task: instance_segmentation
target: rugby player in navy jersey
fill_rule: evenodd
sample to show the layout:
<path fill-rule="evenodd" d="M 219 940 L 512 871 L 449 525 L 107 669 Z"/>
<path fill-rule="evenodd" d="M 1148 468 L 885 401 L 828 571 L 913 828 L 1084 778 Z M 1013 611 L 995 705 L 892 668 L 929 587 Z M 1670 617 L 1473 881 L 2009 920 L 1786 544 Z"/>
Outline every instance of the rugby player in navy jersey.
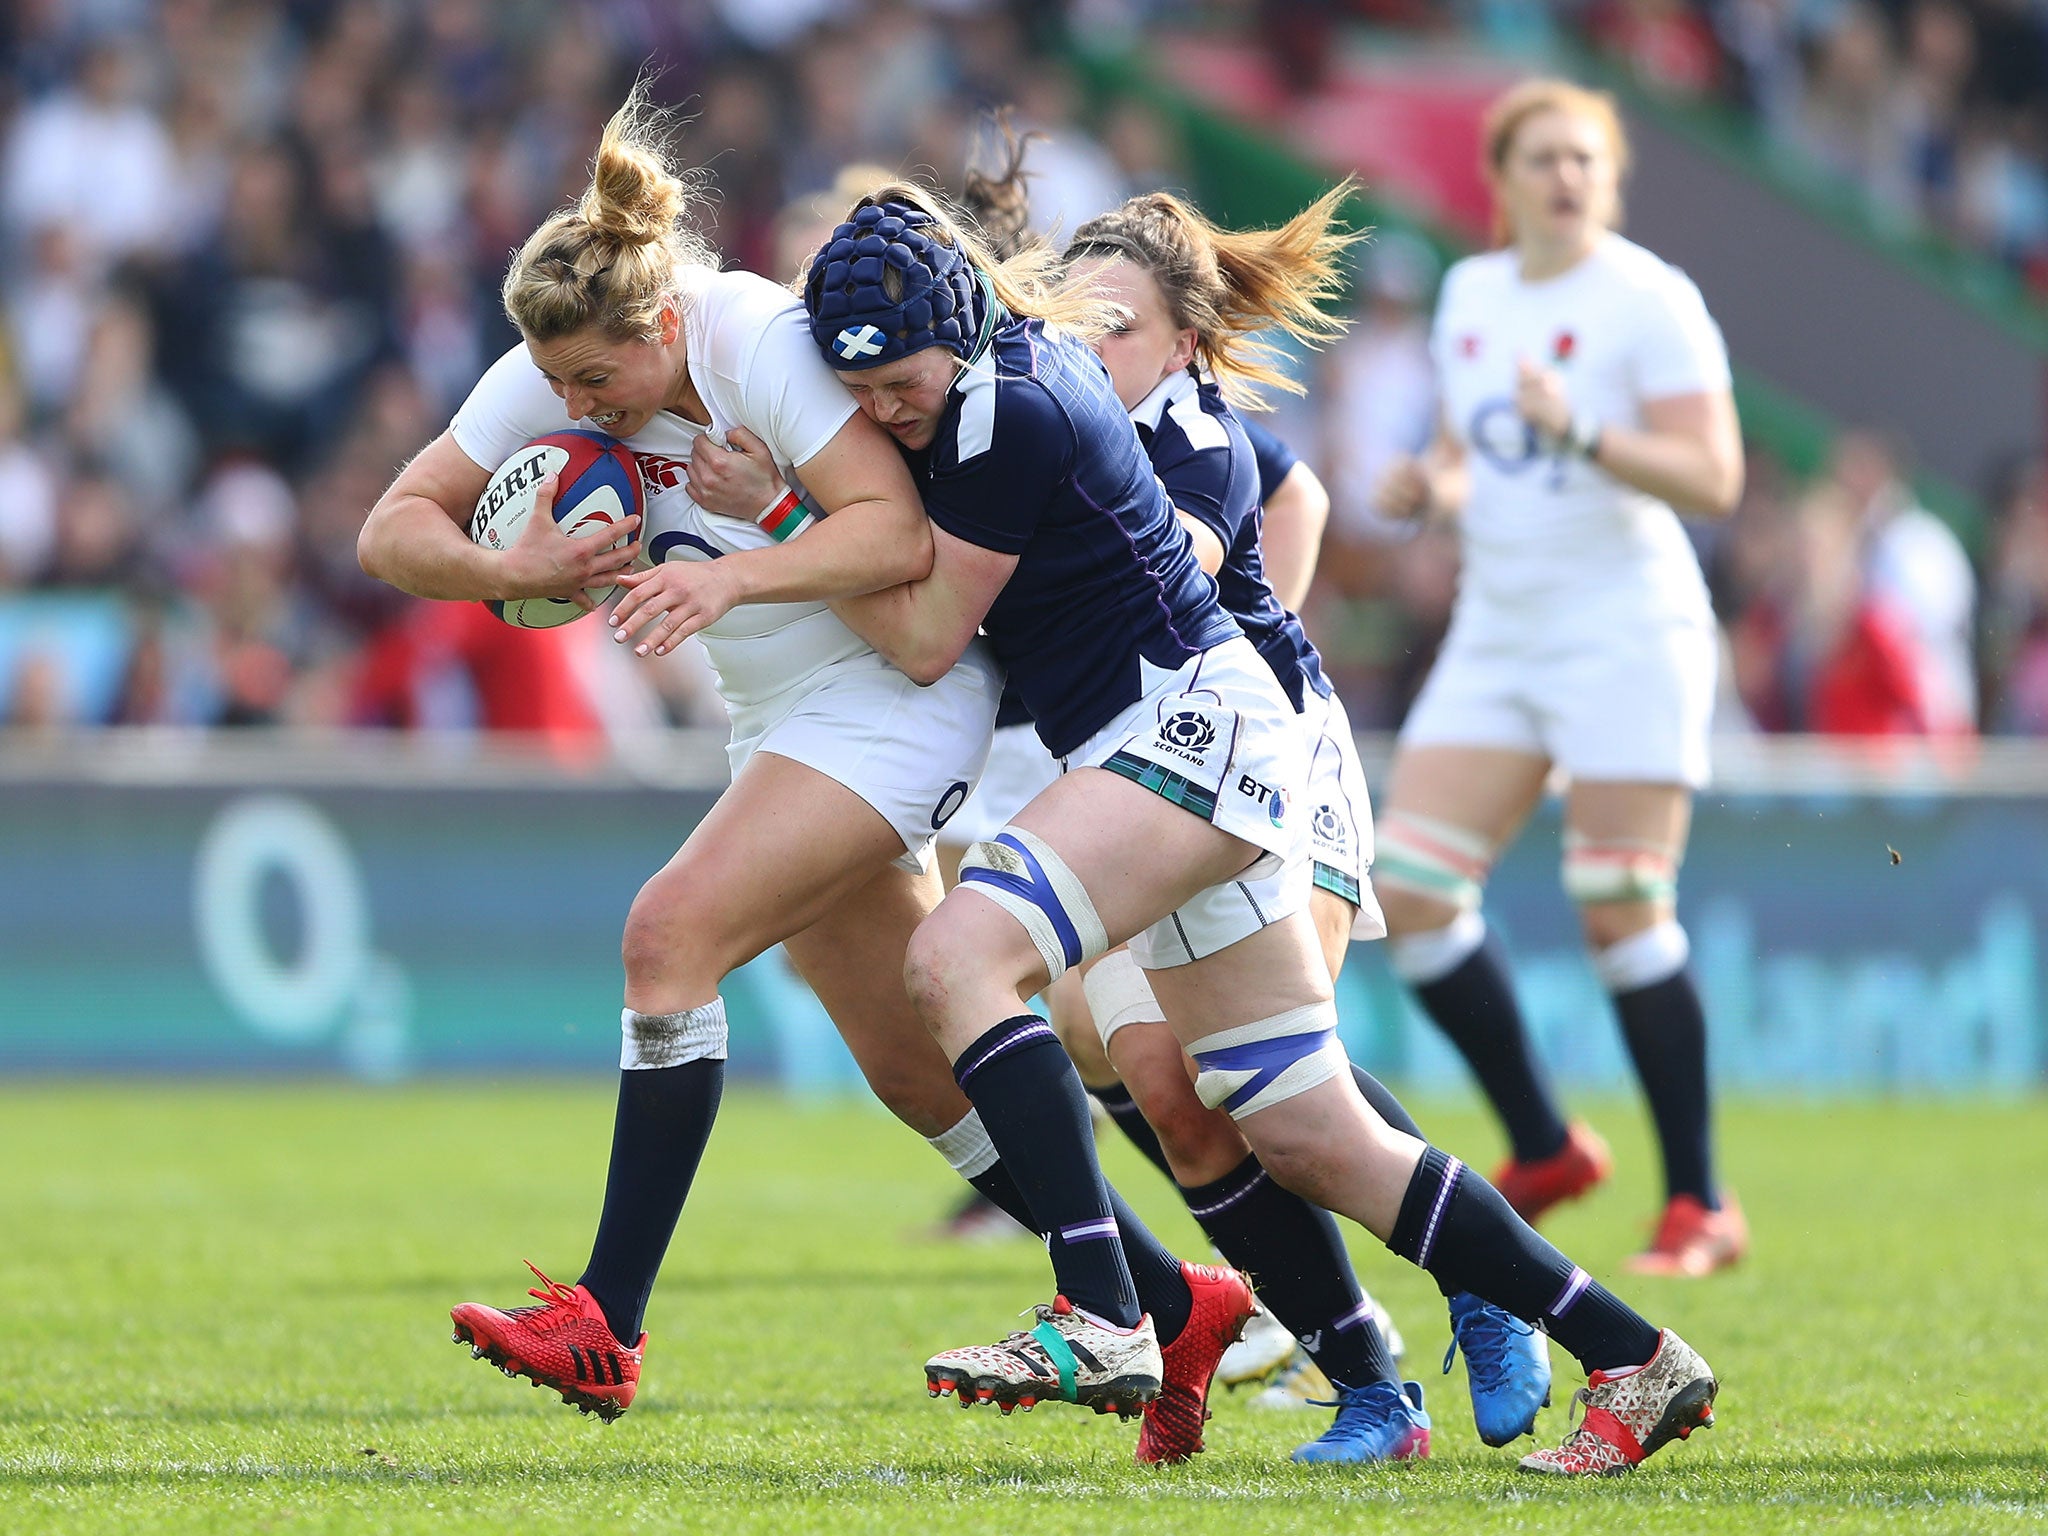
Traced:
<path fill-rule="evenodd" d="M 1279 230 L 1224 232 L 1170 193 L 1145 194 L 1081 226 L 1066 254 L 1072 279 L 1092 283 L 1119 305 L 1122 323 L 1095 343 L 1164 488 L 1219 585 L 1221 602 L 1245 630 L 1295 709 L 1309 754 L 1313 891 L 1309 909 L 1333 980 L 1352 940 L 1378 938 L 1386 931 L 1370 885 L 1371 809 L 1349 722 L 1301 623 L 1266 581 L 1258 459 L 1231 400 L 1257 406 L 1262 386 L 1296 389 L 1255 333 L 1279 328 L 1312 345 L 1336 329 L 1318 305 L 1336 285 L 1340 253 L 1358 237 L 1338 234 L 1330 222 L 1350 189 L 1341 185 Z M 1183 1198 L 1227 1259 L 1258 1275 L 1261 1295 L 1335 1385 L 1340 1413 L 1329 1432 L 1296 1454 L 1302 1460 L 1366 1461 L 1426 1453 L 1428 1424 L 1417 1387 L 1404 1394 L 1332 1219 L 1268 1177 L 1227 1115 L 1201 1103 L 1165 1015 L 1129 951 L 1115 951 L 1088 972 L 1088 1001 L 1110 1063 L 1155 1129 Z M 1536 1330 L 1474 1296 L 1451 1296 L 1454 1336 L 1467 1355 L 1475 1415 L 1482 1440 L 1500 1446 L 1528 1432 L 1551 1386 L 1547 1353 Z M 1384 1086 L 1354 1067 L 1360 1091 L 1387 1122 L 1419 1138 L 1414 1122 Z"/>
<path fill-rule="evenodd" d="M 1158 1395 L 1165 1369 L 1154 1320 L 1140 1304 L 1129 1259 L 1149 1268 L 1158 1256 L 1126 1250 L 1094 1152 L 1085 1091 L 1051 1029 L 1021 1002 L 1060 974 L 1127 941 L 1196 1067 L 1202 1101 L 1228 1111 L 1272 1177 L 1315 1203 L 1352 1217 L 1452 1289 L 1477 1293 L 1549 1332 L 1591 1372 L 1600 1397 L 1566 1448 L 1524 1459 L 1530 1471 L 1618 1471 L 1710 1420 L 1717 1383 L 1705 1361 L 1673 1333 L 1653 1327 L 1522 1222 L 1480 1175 L 1382 1119 L 1360 1094 L 1335 1034 L 1331 983 L 1311 919 L 1306 753 L 1298 718 L 1265 661 L 1222 607 L 1087 339 L 1109 329 L 1110 309 L 1085 283 L 1054 292 L 1043 260 L 992 261 L 926 190 L 899 182 L 866 197 L 813 260 L 804 293 L 814 340 L 862 407 L 904 450 L 934 527 L 931 575 L 857 600 L 880 649 L 915 679 L 937 678 L 981 631 L 1065 773 L 963 862 L 961 883 L 916 930 L 905 982 L 1047 1242 L 1058 1291 L 1031 1329 L 992 1346 L 947 1350 L 927 1362 L 927 1388 L 1015 1406 L 1053 1398 L 1118 1412 Z M 643 586 L 620 603 L 620 627 L 662 648 L 716 619 L 733 600 L 727 587 L 679 572 L 652 601 Z"/>

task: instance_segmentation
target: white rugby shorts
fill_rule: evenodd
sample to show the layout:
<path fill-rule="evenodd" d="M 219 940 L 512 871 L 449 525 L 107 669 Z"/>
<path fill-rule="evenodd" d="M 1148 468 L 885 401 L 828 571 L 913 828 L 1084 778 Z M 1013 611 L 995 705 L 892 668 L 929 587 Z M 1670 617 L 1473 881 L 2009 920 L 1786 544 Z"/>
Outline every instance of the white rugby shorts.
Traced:
<path fill-rule="evenodd" d="M 735 777 L 755 752 L 766 751 L 797 761 L 846 786 L 883 816 L 903 840 L 906 853 L 896 862 L 918 874 L 930 868 L 933 842 L 971 795 L 986 761 L 1001 684 L 1001 673 L 978 640 L 943 679 L 922 688 L 875 653 L 867 652 L 835 663 L 784 698 L 734 714 L 728 756 Z"/>
<path fill-rule="evenodd" d="M 994 838 L 1022 808 L 1060 777 L 1062 766 L 1047 750 L 1032 723 L 997 727 L 980 780 L 960 810 L 947 822 L 938 840 L 947 845 L 963 847 Z"/>
<path fill-rule="evenodd" d="M 1130 949 L 1141 968 L 1165 969 L 1206 957 L 1307 907 L 1311 888 L 1310 808 L 1306 803 L 1308 760 L 1302 722 L 1250 641 L 1239 637 L 1191 659 L 1173 672 L 1145 665 L 1147 693 L 1066 759 L 1067 768 L 1099 767 L 1126 777 L 1263 851 L 1261 856 L 1241 877 L 1210 888 L 1132 939 Z"/>
<path fill-rule="evenodd" d="M 1347 712 L 1336 694 L 1325 697 L 1305 686 L 1303 711 L 1298 715 L 1310 756 L 1307 804 L 1309 810 L 1314 886 L 1330 891 L 1357 908 L 1350 936 L 1355 940 L 1379 939 L 1387 935 L 1385 920 L 1371 884 L 1370 872 L 1374 856 L 1374 829 L 1369 795 Z"/>
<path fill-rule="evenodd" d="M 1595 602 L 1575 611 L 1554 603 L 1524 606 L 1479 602 L 1461 594 L 1448 637 L 1398 736 L 1401 746 L 1462 745 L 1507 748 L 1547 757 L 1576 779 L 1705 785 L 1709 776 L 1709 739 L 1719 650 L 1711 617 L 1703 613 L 1661 613 Z"/>

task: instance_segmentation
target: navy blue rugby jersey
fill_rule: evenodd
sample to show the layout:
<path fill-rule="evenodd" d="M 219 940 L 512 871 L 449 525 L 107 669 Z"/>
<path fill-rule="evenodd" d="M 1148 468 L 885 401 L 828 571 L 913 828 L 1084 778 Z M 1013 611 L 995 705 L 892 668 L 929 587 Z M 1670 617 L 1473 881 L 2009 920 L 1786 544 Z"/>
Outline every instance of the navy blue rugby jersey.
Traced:
<path fill-rule="evenodd" d="M 1223 603 L 1263 656 L 1296 709 L 1302 708 L 1304 683 L 1325 696 L 1330 692 L 1318 655 L 1297 618 L 1281 604 L 1265 579 L 1262 554 L 1262 490 L 1254 455 L 1242 423 L 1212 383 L 1200 383 L 1184 370 L 1163 381 L 1130 414 L 1158 477 L 1175 506 L 1214 530 L 1226 553 L 1217 579 Z"/>
<path fill-rule="evenodd" d="M 1140 660 L 1171 669 L 1242 632 L 1218 602 L 1217 585 L 1202 571 L 1097 356 L 1079 341 L 1047 333 L 1039 321 L 1011 319 L 1000 325 L 983 356 L 963 369 L 949 393 L 932 446 L 911 457 L 928 514 L 939 528 L 977 546 L 1019 556 L 1019 564 L 983 620 L 983 632 L 1048 750 L 1058 757 L 1072 752 L 1144 694 Z"/>
<path fill-rule="evenodd" d="M 1251 445 L 1256 461 L 1260 504 L 1267 504 L 1298 462 L 1298 456 L 1286 442 L 1249 415 L 1237 415 L 1237 419 Z"/>

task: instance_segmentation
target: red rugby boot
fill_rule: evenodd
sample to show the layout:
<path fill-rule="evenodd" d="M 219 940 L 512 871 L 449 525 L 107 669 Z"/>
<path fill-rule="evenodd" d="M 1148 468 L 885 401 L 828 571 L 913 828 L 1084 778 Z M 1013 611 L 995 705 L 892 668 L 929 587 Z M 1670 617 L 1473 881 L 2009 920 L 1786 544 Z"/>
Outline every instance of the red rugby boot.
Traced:
<path fill-rule="evenodd" d="M 1583 1121 L 1574 1121 L 1568 1126 L 1565 1144 L 1550 1156 L 1528 1162 L 1511 1160 L 1498 1167 L 1490 1181 L 1518 1215 L 1533 1226 L 1551 1207 L 1586 1193 L 1610 1176 L 1613 1158 L 1603 1138 Z"/>
<path fill-rule="evenodd" d="M 1248 1279 L 1238 1271 L 1225 1267 L 1183 1262 L 1181 1268 L 1192 1293 L 1191 1317 L 1176 1339 L 1162 1348 L 1162 1386 L 1157 1396 L 1143 1408 L 1143 1423 L 1134 1458 L 1141 1464 L 1182 1462 L 1202 1451 L 1207 1396 L 1224 1351 L 1239 1337 L 1257 1305 Z"/>
<path fill-rule="evenodd" d="M 1634 1274 L 1699 1277 L 1736 1264 L 1748 1251 L 1749 1232 L 1739 1205 L 1730 1194 L 1722 1194 L 1720 1210 L 1710 1211 L 1695 1196 L 1678 1195 L 1669 1201 L 1648 1250 L 1626 1259 L 1624 1268 Z"/>
<path fill-rule="evenodd" d="M 462 1303 L 451 1309 L 454 1342 L 470 1344 L 473 1357 L 490 1361 L 508 1376 L 526 1376 L 537 1386 L 558 1391 L 564 1402 L 609 1423 L 628 1409 L 636 1394 L 646 1336 L 629 1349 L 616 1340 L 597 1301 L 584 1286 L 567 1287 L 554 1282 L 529 1262 L 528 1267 L 545 1287 L 529 1291 L 541 1304 L 502 1311 L 479 1303 Z"/>

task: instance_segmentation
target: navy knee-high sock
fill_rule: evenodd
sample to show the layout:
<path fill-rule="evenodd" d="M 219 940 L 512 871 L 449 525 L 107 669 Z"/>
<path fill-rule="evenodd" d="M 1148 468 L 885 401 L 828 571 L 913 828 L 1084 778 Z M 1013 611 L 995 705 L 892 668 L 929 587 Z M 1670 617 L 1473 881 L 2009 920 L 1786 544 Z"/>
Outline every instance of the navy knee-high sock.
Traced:
<path fill-rule="evenodd" d="M 1255 1156 L 1249 1156 L 1228 1175 L 1207 1185 L 1180 1188 L 1191 1213 L 1229 1263 L 1253 1276 L 1259 1295 L 1276 1318 L 1302 1342 L 1319 1368 L 1338 1386 L 1358 1388 L 1379 1380 L 1399 1381 L 1392 1359 L 1356 1276 L 1336 1222 L 1328 1211 L 1312 1206 L 1271 1179 Z"/>
<path fill-rule="evenodd" d="M 1103 1087 L 1089 1087 L 1087 1091 L 1102 1106 L 1125 1136 L 1159 1171 L 1170 1179 L 1172 1173 L 1158 1136 L 1125 1086 L 1120 1082 Z"/>
<path fill-rule="evenodd" d="M 1059 1290 L 1073 1305 L 1124 1329 L 1137 1325 L 1141 1315 L 1133 1278 L 1126 1261 L 1108 1188 L 1097 1164 L 1086 1091 L 1058 1038 L 1046 1022 L 1029 1013 L 1006 1020 L 979 1036 L 954 1062 L 955 1079 L 979 1112 L 993 1146 L 1010 1171 L 1033 1216 L 1032 1226 L 1045 1234 Z"/>
<path fill-rule="evenodd" d="M 622 1070 L 604 1202 L 591 1257 L 579 1281 L 595 1296 L 616 1339 L 630 1346 L 638 1342 L 647 1303 L 709 1137 L 721 1099 L 725 1061 L 700 1059 L 665 1068 Z"/>
<path fill-rule="evenodd" d="M 1448 973 L 1415 987 L 1416 996 L 1430 1016 L 1466 1060 L 1509 1135 L 1515 1158 L 1529 1162 L 1555 1154 L 1566 1143 L 1567 1127 L 1547 1077 L 1536 1057 L 1496 940 L 1490 937 Z"/>
<path fill-rule="evenodd" d="M 1393 1093 L 1373 1075 L 1353 1063 L 1352 1070 L 1354 1080 L 1362 1095 L 1383 1120 L 1395 1129 L 1426 1142 L 1427 1138 L 1413 1118 Z M 1458 1288 L 1438 1279 L 1439 1289 L 1446 1298 L 1456 1296 Z"/>
<path fill-rule="evenodd" d="M 1114 1188 L 1109 1186 L 1111 1206 L 1141 1309 L 1152 1317 L 1157 1338 L 1163 1347 L 1177 1339 L 1191 1316 L 1192 1297 L 1178 1258 L 1165 1248 Z M 971 1186 L 1021 1224 L 1044 1236 L 1007 1167 L 1000 1160 L 969 1180 Z"/>
<path fill-rule="evenodd" d="M 1683 969 L 1651 985 L 1613 994 L 1623 1034 L 1650 1109 L 1663 1155 L 1668 1197 L 1691 1195 L 1711 1210 L 1720 1208 L 1712 1173 L 1710 1108 L 1705 1017 L 1697 991 L 1688 970 Z"/>
<path fill-rule="evenodd" d="M 1434 1275 L 1446 1289 L 1468 1291 L 1547 1331 L 1589 1370 L 1633 1367 L 1647 1361 L 1658 1347 L 1659 1332 L 1527 1225 L 1484 1178 L 1441 1150 L 1426 1148 L 1410 1180 L 1388 1248 Z"/>

